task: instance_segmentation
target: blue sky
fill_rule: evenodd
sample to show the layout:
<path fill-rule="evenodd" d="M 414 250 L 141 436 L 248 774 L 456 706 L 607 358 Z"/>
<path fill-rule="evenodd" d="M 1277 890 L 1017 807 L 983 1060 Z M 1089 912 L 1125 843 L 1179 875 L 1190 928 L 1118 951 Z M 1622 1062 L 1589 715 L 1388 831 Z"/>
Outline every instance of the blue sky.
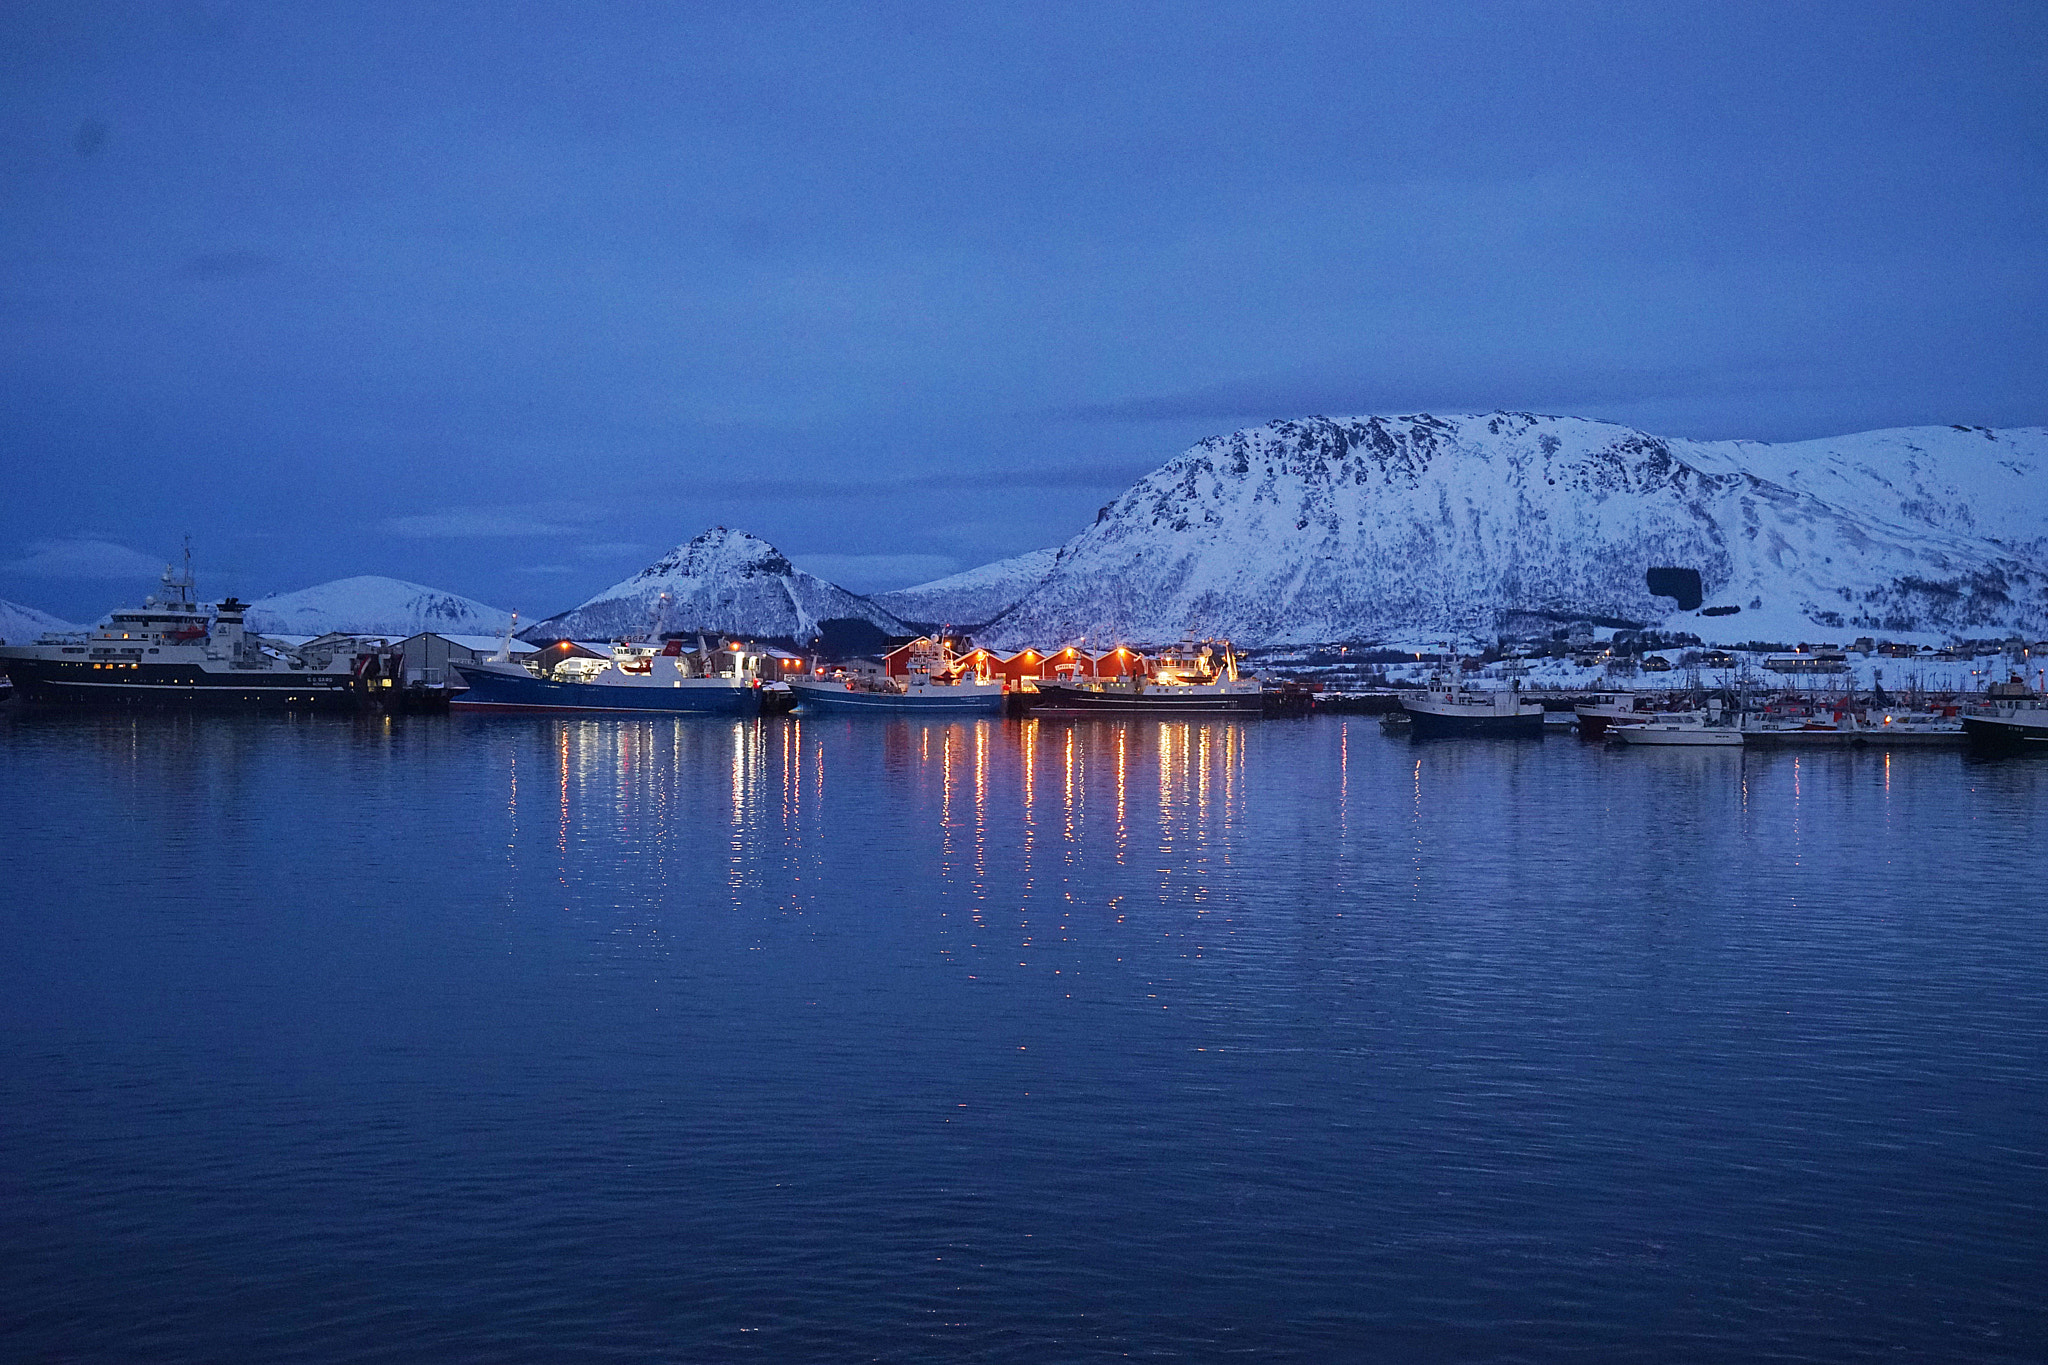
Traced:
<path fill-rule="evenodd" d="M 1129 481 L 1204 435 L 1287 415 L 1516 408 L 1608 418 L 1679 436 L 1792 438 L 1915 423 L 2043 424 L 2048 404 L 2048 6 L 2017 4 L 558 5 L 16 4 L 0 9 L 0 596 L 85 620 L 142 588 L 140 572 L 192 534 L 205 590 L 263 594 L 361 572 L 408 577 L 538 616 L 575 603 L 713 522 L 746 527 L 855 589 L 891 587 L 1065 539 Z"/>

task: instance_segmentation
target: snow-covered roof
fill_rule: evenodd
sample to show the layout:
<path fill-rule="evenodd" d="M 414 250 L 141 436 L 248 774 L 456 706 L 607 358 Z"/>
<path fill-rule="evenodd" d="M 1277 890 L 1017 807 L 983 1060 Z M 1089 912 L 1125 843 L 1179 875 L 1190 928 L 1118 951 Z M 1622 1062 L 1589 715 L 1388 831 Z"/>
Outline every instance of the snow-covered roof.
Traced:
<path fill-rule="evenodd" d="M 453 634 L 447 632 L 433 631 L 419 634 L 431 634 L 467 649 L 481 653 L 496 653 L 504 642 L 503 635 Z M 510 652 L 514 655 L 539 652 L 540 646 L 514 638 L 510 643 Z"/>

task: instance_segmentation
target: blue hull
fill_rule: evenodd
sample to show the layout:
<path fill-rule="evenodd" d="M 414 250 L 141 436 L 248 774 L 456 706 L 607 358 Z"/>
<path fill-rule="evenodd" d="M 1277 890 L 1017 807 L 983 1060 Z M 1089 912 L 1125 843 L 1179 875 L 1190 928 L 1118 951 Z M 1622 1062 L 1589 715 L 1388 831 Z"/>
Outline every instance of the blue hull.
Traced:
<path fill-rule="evenodd" d="M 509 677 L 493 671 L 468 671 L 457 668 L 469 688 L 451 700 L 449 709 L 465 711 L 630 714 L 693 714 L 755 716 L 760 712 L 760 690 L 755 686 L 681 687 L 624 686 L 600 683 L 558 682 L 536 677 Z"/>
<path fill-rule="evenodd" d="M 1146 715 L 1210 715 L 1259 716 L 1264 713 L 1264 696 L 1259 692 L 1211 693 L 1157 686 L 1140 693 L 1108 688 L 1100 690 L 1054 683 L 1040 683 L 1035 694 L 1026 694 L 1030 713 L 1057 716 Z"/>
<path fill-rule="evenodd" d="M 886 694 L 794 686 L 800 714 L 844 713 L 905 715 L 909 714 L 978 715 L 999 716 L 1004 713 L 1007 696 L 1001 693 L 963 696 Z"/>

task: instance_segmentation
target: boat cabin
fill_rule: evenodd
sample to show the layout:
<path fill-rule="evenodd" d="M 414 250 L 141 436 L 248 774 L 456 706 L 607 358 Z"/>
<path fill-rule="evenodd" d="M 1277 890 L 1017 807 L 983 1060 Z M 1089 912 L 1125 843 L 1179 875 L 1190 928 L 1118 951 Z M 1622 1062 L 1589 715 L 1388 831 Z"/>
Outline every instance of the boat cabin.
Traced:
<path fill-rule="evenodd" d="M 892 650 L 882 658 L 884 676 L 906 681 L 917 681 L 933 677 L 947 682 L 970 676 L 986 680 L 999 673 L 1000 660 L 988 650 L 978 648 L 959 653 L 954 652 L 955 640 L 920 636 Z"/>

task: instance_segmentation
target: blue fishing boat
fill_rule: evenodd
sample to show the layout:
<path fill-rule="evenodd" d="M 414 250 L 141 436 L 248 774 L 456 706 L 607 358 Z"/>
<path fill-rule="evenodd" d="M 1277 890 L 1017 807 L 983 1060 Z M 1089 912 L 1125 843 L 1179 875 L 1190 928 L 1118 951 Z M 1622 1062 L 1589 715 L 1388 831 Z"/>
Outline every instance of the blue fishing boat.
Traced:
<path fill-rule="evenodd" d="M 701 714 L 751 716 L 760 714 L 759 656 L 736 649 L 685 654 L 673 640 L 661 653 L 645 646 L 619 645 L 609 658 L 576 660 L 580 667 L 559 666 L 552 674 L 503 657 L 455 666 L 467 688 L 450 701 L 450 709 L 473 712 L 536 712 Z"/>
<path fill-rule="evenodd" d="M 789 682 L 799 714 L 841 713 L 1002 715 L 1006 708 L 1007 686 L 988 672 L 985 653 L 974 656 L 981 662 L 971 668 L 942 642 L 920 638 L 903 652 L 903 672 L 873 678 L 843 677 L 793 679 Z"/>

